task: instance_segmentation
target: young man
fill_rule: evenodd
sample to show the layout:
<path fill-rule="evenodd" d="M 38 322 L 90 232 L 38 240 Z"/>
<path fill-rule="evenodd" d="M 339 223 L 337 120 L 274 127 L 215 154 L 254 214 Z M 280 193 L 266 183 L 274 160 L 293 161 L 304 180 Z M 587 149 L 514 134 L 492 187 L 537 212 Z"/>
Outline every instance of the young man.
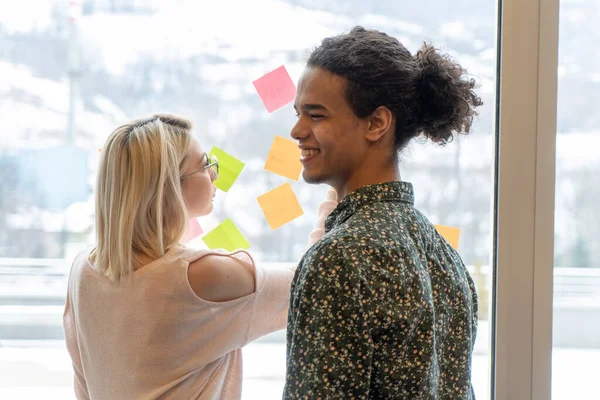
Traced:
<path fill-rule="evenodd" d="M 413 138 L 422 135 L 440 144 L 446 144 L 457 133 L 467 133 L 480 100 L 474 92 L 474 83 L 465 78 L 465 71 L 448 57 L 425 44 L 414 57 L 395 39 L 383 33 L 356 27 L 350 33 L 326 39 L 311 54 L 299 83 L 295 105 L 299 120 L 290 132 L 302 150 L 303 178 L 310 183 L 326 183 L 336 190 L 339 204 L 326 220 L 324 236 L 308 250 L 301 261 L 293 281 L 287 331 L 287 372 L 284 399 L 472 399 L 471 360 L 477 325 L 477 299 L 473 282 L 458 254 L 438 233 L 425 216 L 415 209 L 412 184 L 400 180 L 397 155 Z"/>

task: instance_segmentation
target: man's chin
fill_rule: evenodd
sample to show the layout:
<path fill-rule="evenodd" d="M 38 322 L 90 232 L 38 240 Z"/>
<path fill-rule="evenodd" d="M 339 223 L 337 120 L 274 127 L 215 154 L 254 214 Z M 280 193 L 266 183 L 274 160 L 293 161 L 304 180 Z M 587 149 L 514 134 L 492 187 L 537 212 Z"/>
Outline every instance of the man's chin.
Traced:
<path fill-rule="evenodd" d="M 325 179 L 321 176 L 313 174 L 311 174 L 307 171 L 303 169 L 302 176 L 304 181 L 309 184 L 320 184 L 325 182 Z"/>

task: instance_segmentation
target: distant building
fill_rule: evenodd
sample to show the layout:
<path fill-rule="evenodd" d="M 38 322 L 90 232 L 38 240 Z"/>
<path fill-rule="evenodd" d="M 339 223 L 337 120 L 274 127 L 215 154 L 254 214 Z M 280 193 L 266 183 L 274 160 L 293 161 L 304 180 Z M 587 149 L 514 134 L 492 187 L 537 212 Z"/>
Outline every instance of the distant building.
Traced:
<path fill-rule="evenodd" d="M 115 14 L 124 13 L 128 13 L 145 14 L 152 13 L 157 10 L 160 2 L 159 0 L 84 0 L 82 6 L 82 10 L 84 14 L 92 14 L 101 12 L 104 13 L 111 13 Z"/>
<path fill-rule="evenodd" d="M 47 148 L 26 148 L 15 150 L 13 155 L 17 171 L 19 192 L 28 197 L 33 205 L 48 211 L 63 211 L 73 203 L 87 201 L 91 193 L 91 188 L 89 182 L 90 171 L 89 166 L 89 151 L 72 145 L 62 145 L 57 147 Z"/>

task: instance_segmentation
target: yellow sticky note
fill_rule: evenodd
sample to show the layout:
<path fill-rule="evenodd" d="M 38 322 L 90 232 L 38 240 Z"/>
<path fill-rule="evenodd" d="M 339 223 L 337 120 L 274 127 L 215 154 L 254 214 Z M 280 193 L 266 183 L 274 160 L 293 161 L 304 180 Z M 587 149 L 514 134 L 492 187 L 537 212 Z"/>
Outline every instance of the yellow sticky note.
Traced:
<path fill-rule="evenodd" d="M 229 191 L 234 182 L 236 181 L 243 169 L 245 164 L 241 161 L 217 147 L 213 147 L 209 154 L 211 156 L 216 156 L 218 160 L 219 170 L 218 177 L 214 182 L 215 186 L 225 192 Z"/>
<path fill-rule="evenodd" d="M 205 235 L 202 239 L 210 249 L 224 249 L 231 252 L 240 249 L 249 249 L 250 244 L 244 236 L 230 219 L 227 219 L 210 232 Z"/>
<path fill-rule="evenodd" d="M 304 214 L 289 182 L 278 187 L 258 197 L 257 199 L 262 210 L 272 230 L 274 230 Z"/>
<path fill-rule="evenodd" d="M 299 159 L 302 151 L 298 148 L 297 143 L 281 136 L 276 136 L 274 140 L 266 161 L 264 168 L 266 170 L 277 174 L 296 181 L 298 180 L 302 167 Z"/>
<path fill-rule="evenodd" d="M 437 230 L 455 250 L 458 250 L 459 244 L 460 232 L 460 228 L 453 227 L 441 225 L 434 225 Z"/>

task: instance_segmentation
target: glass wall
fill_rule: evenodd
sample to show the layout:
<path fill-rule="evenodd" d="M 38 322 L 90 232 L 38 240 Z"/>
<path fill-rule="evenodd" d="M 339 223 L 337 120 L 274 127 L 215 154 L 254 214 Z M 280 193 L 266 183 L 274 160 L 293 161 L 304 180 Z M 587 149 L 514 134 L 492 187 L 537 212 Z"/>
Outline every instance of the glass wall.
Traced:
<path fill-rule="evenodd" d="M 596 28 L 600 15 L 600 4 L 592 0 L 560 0 L 560 17 L 556 167 L 555 244 L 553 326 L 553 372 L 552 397 L 557 400 L 568 399 L 591 399 L 598 396 L 595 385 L 597 362 L 600 358 L 600 255 L 600 209 L 597 204 L 600 197 L 600 117 L 596 111 L 596 106 L 600 101 L 600 56 L 586 50 L 588 43 L 594 43 L 599 36 Z"/>
<path fill-rule="evenodd" d="M 415 185 L 416 205 L 435 223 L 461 228 L 459 252 L 475 278 L 480 298 L 480 327 L 475 349 L 473 375 L 477 399 L 489 399 L 490 353 L 489 334 L 492 243 L 491 226 L 494 162 L 497 43 L 496 0 L 425 1 L 417 2 L 346 0 L 223 0 L 218 2 L 139 0 L 84 0 L 80 8 L 65 0 L 27 1 L 0 3 L 0 119 L 4 123 L 0 151 L 0 398 L 72 397 L 71 366 L 62 341 L 61 319 L 69 267 L 75 254 L 93 241 L 93 194 L 98 151 L 111 130 L 125 121 L 158 112 L 175 112 L 193 120 L 195 134 L 206 149 L 216 145 L 247 164 L 229 193 L 220 192 L 215 201 L 215 214 L 201 221 L 205 230 L 230 217 L 252 244 L 251 251 L 261 263 L 295 263 L 302 255 L 325 188 L 292 183 L 305 215 L 272 232 L 255 198 L 287 180 L 262 169 L 275 134 L 287 137 L 296 117 L 290 104 L 269 115 L 255 91 L 251 81 L 284 64 L 295 82 L 301 74 L 308 51 L 324 37 L 348 31 L 354 24 L 381 30 L 397 38 L 414 53 L 423 41 L 429 41 L 458 60 L 479 83 L 484 104 L 469 136 L 462 137 L 442 149 L 425 142 L 416 142 L 401 155 L 401 176 Z M 267 399 L 280 397 L 285 368 L 283 331 L 246 348 L 244 399 Z M 567 238 L 564 253 L 556 253 L 566 267 L 580 267 L 574 260 L 594 260 L 593 245 L 583 239 L 593 235 L 582 228 L 580 238 Z M 585 125 L 570 124 L 568 133 L 578 138 L 592 125 L 591 114 L 567 101 L 570 108 L 589 118 Z M 592 170 L 570 167 L 563 172 L 571 183 L 570 174 L 593 174 Z M 568 225 L 583 221 L 585 210 L 575 203 L 581 217 L 567 217 Z M 564 114 L 566 124 L 577 119 L 570 110 Z M 575 194 L 565 202 L 592 199 Z M 577 66 L 566 59 L 565 72 Z M 581 93 L 569 84 L 569 92 Z"/>

